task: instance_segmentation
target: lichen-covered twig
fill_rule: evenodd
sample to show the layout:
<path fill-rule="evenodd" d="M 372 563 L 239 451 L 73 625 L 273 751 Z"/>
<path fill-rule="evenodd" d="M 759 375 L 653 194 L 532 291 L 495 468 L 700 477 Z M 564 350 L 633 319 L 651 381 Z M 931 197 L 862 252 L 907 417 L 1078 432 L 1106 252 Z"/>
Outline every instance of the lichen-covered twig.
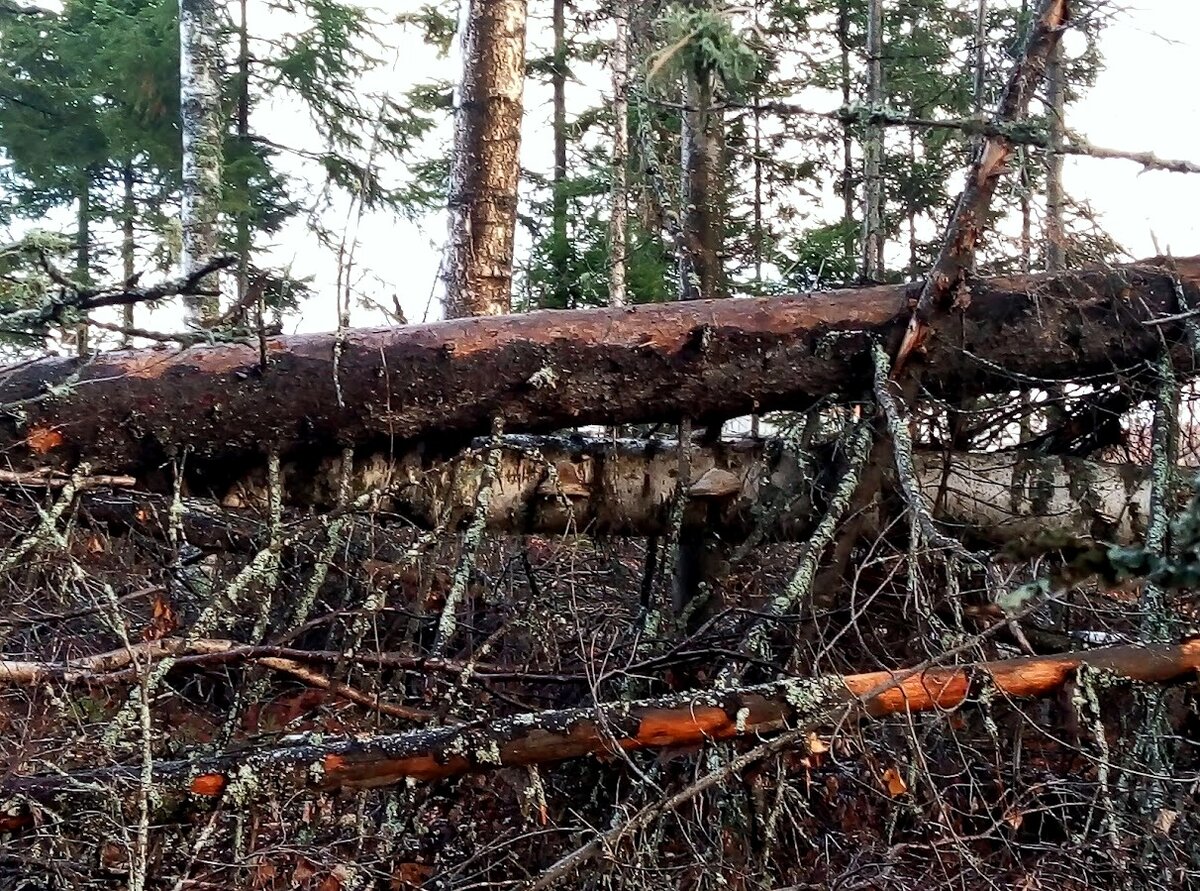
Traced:
<path fill-rule="evenodd" d="M 811 593 L 820 559 L 841 523 L 858 486 L 860 475 L 870 453 L 872 440 L 872 424 L 866 420 L 859 420 L 846 437 L 846 467 L 811 538 L 806 542 L 796 570 L 784 589 L 778 593 L 764 606 L 747 631 L 740 650 L 748 656 L 760 659 L 767 657 L 767 640 L 773 624 L 784 615 L 801 610 Z M 735 659 L 726 664 L 718 674 L 718 687 L 735 686 L 748 666 L 748 661 Z"/>

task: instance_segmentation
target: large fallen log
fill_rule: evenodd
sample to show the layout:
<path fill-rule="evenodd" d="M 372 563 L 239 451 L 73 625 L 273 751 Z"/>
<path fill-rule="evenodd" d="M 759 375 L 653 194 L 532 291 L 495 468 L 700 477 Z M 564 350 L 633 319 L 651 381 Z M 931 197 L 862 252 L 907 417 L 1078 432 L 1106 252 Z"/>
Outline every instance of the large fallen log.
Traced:
<path fill-rule="evenodd" d="M 483 442 L 446 460 L 418 450 L 393 460 L 379 454 L 356 461 L 351 477 L 350 498 L 374 491 L 381 493 L 370 508 L 423 528 L 466 529 L 481 506 L 487 530 L 500 534 L 627 536 L 663 535 L 670 531 L 672 504 L 678 488 L 678 443 L 664 440 L 611 440 L 577 437 L 508 436 L 497 447 Z M 951 532 L 992 545 L 1044 535 L 1094 538 L 1124 544 L 1143 541 L 1149 516 L 1150 468 L 1020 452 L 954 453 L 919 451 L 915 457 L 919 488 L 932 514 Z M 802 454 L 778 440 L 738 440 L 691 446 L 691 481 L 684 490 L 683 528 L 707 528 L 726 542 L 739 542 L 754 534 L 768 541 L 806 539 L 812 532 L 837 481 L 838 462 L 827 445 Z M 262 474 L 252 474 L 212 501 L 188 498 L 179 517 L 188 541 L 204 549 L 237 551 L 266 545 L 267 486 Z M 116 490 L 84 493 L 82 517 L 157 537 L 166 536 L 171 511 L 169 498 L 151 493 Z M 295 508 L 333 509 L 337 500 L 338 460 L 316 465 L 285 465 L 282 486 L 285 503 Z M 482 500 L 479 495 L 492 447 L 498 451 L 490 496 Z M 300 513 L 291 522 L 312 522 Z"/>
<path fill-rule="evenodd" d="M 346 446 L 385 450 L 396 443 L 422 439 L 464 443 L 502 418 L 508 431 L 550 430 L 578 424 L 690 419 L 704 423 L 753 412 L 800 408 L 829 398 L 856 398 L 870 391 L 871 365 L 867 345 L 878 338 L 897 346 L 918 286 L 891 286 L 781 298 L 690 302 L 619 309 L 543 312 L 388 329 L 274 338 L 269 343 L 270 367 L 260 370 L 257 347 L 240 343 L 106 353 L 88 361 L 52 357 L 0 371 L 0 445 L 13 471 L 90 461 L 95 471 L 130 473 L 150 483 L 176 460 L 216 477 L 237 475 L 273 445 L 290 454 L 335 454 Z M 1167 261 L 1061 274 L 972 281 L 962 325 L 949 326 L 926 345 L 926 384 L 935 392 L 956 395 L 1029 387 L 1030 379 L 1071 379 L 1135 365 L 1184 337 L 1179 320 L 1148 326 L 1143 322 L 1179 312 L 1178 289 L 1191 301 L 1200 300 L 1200 258 L 1177 260 L 1171 273 Z"/>
<path fill-rule="evenodd" d="M 618 751 L 694 745 L 709 741 L 751 738 L 785 729 L 824 724 L 849 709 L 876 716 L 958 706 L 987 681 L 1002 695 L 1021 698 L 1045 696 L 1059 689 L 1084 665 L 1124 679 L 1163 684 L 1193 675 L 1200 667 L 1200 639 L 1177 645 L 1115 647 L 1048 657 L 1029 657 L 963 666 L 904 672 L 879 671 L 853 675 L 789 679 L 752 687 L 518 715 L 501 719 L 366 738 L 313 739 L 280 748 L 255 748 L 215 757 L 153 763 L 153 781 L 157 792 L 173 791 L 213 797 L 227 791 L 239 802 L 261 790 L 285 787 L 321 789 L 379 787 L 407 780 L 433 780 L 476 771 L 552 763 L 587 756 L 607 757 Z M 28 800 L 62 800 L 62 795 L 89 788 L 124 794 L 141 782 L 143 768 L 135 765 L 20 777 L 12 766 L 0 783 L 0 792 L 11 799 L 0 812 L 10 813 Z"/>

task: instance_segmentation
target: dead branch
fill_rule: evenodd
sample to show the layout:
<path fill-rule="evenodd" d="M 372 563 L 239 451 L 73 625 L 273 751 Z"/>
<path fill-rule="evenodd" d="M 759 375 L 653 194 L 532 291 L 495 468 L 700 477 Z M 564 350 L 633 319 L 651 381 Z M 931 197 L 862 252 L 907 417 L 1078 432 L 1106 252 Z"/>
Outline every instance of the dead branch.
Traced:
<path fill-rule="evenodd" d="M 952 130 L 967 136 L 1002 137 L 1012 144 L 1035 147 L 1068 155 L 1127 161 L 1139 164 L 1146 170 L 1196 174 L 1200 172 L 1200 164 L 1184 159 L 1164 159 L 1151 152 L 1108 148 L 1097 146 L 1078 134 L 1071 134 L 1066 144 L 1055 147 L 1043 128 L 1024 121 L 1005 122 L 975 118 L 955 118 L 933 119 L 914 116 L 887 108 L 874 108 L 863 105 L 844 106 L 828 111 L 819 111 L 784 102 L 771 102 L 758 105 L 759 112 L 782 115 L 831 119 L 842 123 L 930 130 Z M 731 107 L 746 108 L 739 104 Z"/>
<path fill-rule="evenodd" d="M 1027 698 L 1044 696 L 1059 690 L 1081 666 L 1110 673 L 1122 680 L 1170 684 L 1200 670 L 1200 639 L 1175 645 L 1113 647 L 1049 657 L 1026 657 L 978 664 L 907 672 L 878 671 L 852 675 L 789 679 L 747 688 L 684 694 L 656 699 L 523 714 L 501 719 L 380 736 L 313 740 L 273 749 L 255 748 L 211 758 L 155 762 L 153 780 L 164 790 L 186 790 L 201 796 L 214 796 L 232 788 L 240 801 L 257 788 L 287 786 L 318 789 L 379 787 L 407 780 L 431 780 L 503 767 L 545 764 L 581 757 L 613 755 L 613 744 L 626 751 L 747 738 L 823 723 L 844 709 L 875 717 L 959 706 L 984 682 L 1006 697 Z M 24 800 L 48 800 L 99 783 L 119 794 L 136 787 L 142 769 L 135 764 L 34 776 L 6 775 L 0 785 L 14 805 Z"/>
<path fill-rule="evenodd" d="M 924 285 L 902 342 L 895 355 L 894 374 L 899 375 L 913 351 L 923 346 L 932 329 L 935 317 L 951 312 L 951 303 L 972 267 L 975 246 L 981 234 L 994 191 L 1007 166 L 1014 145 L 1005 135 L 996 134 L 985 138 L 968 172 L 966 184 L 949 222 L 938 257 Z M 1037 86 L 1042 80 L 1048 60 L 1069 18 L 1067 0 L 1042 0 L 1031 25 L 1022 56 L 1011 74 L 994 119 L 998 123 L 1009 123 L 1024 117 Z"/>

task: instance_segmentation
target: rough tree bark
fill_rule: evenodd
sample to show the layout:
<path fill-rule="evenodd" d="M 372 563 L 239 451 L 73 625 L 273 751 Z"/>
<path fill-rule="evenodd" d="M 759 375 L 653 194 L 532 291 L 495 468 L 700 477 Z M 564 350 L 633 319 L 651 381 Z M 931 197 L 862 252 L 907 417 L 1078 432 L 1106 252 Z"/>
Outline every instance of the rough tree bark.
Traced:
<path fill-rule="evenodd" d="M 447 318 L 505 314 L 511 306 L 512 261 L 518 196 L 520 136 L 524 91 L 527 0 L 469 0 L 460 32 L 463 73 L 458 95 L 449 199 L 449 235 L 443 265 L 445 314 Z"/>
<path fill-rule="evenodd" d="M 1046 216 L 1044 231 L 1045 268 L 1049 271 L 1060 271 L 1066 267 L 1066 251 L 1064 219 L 1063 162 L 1062 148 L 1064 141 L 1065 113 L 1065 85 L 1062 46 L 1059 42 L 1051 51 L 1046 70 L 1046 111 L 1049 121 L 1049 147 L 1046 153 Z"/>
<path fill-rule="evenodd" d="M 961 305 L 964 301 L 954 298 L 974 262 L 975 246 L 984 228 L 986 215 L 999 180 L 1006 170 L 1015 145 L 1003 135 L 990 135 L 983 142 L 967 174 L 967 180 L 946 230 L 941 249 L 922 291 L 904 338 L 896 354 L 894 369 L 898 375 L 913 352 L 925 345 L 936 319 L 952 311 L 951 301 Z M 993 121 L 998 124 L 1019 120 L 1026 114 L 1033 95 L 1044 74 L 1049 57 L 1058 43 L 1069 16 L 1067 0 L 1042 0 L 1028 36 L 1022 56 L 1011 74 Z"/>
<path fill-rule="evenodd" d="M 861 398 L 871 387 L 870 344 L 878 338 L 891 347 L 901 336 L 910 301 L 904 285 L 783 298 L 703 301 L 617 309 L 555 311 L 344 333 L 335 379 L 334 333 L 270 339 L 271 366 L 261 372 L 255 345 L 219 344 L 176 351 L 150 349 L 103 354 L 86 363 L 70 358 L 47 358 L 7 369 L 0 378 L 0 403 L 15 408 L 0 419 L 0 443 L 14 471 L 91 461 L 93 472 L 132 473 L 149 485 L 168 458 L 188 450 L 188 465 L 213 480 L 240 478 L 272 442 L 287 454 L 330 455 L 349 445 L 375 453 L 408 441 L 433 438 L 445 449 L 490 431 L 493 418 L 502 417 L 508 431 L 531 432 L 575 425 L 675 421 L 689 416 L 703 423 L 767 410 L 805 408 L 817 400 Z M 1179 298 L 1200 300 L 1200 257 L 1064 274 L 973 281 L 963 326 L 949 327 L 928 344 L 926 385 L 935 393 L 1006 392 L 1039 381 L 1115 371 L 1159 355 L 1164 341 L 1179 344 L 1177 364 L 1188 373 L 1193 363 L 1180 320 L 1146 326 L 1145 321 L 1180 312 Z"/>
<path fill-rule="evenodd" d="M 183 170 L 182 215 L 183 240 L 182 263 L 184 276 L 219 253 L 218 219 L 221 196 L 223 129 L 221 118 L 220 55 L 218 44 L 218 15 L 215 0 L 179 0 L 181 117 Z M 215 292 L 185 296 L 185 305 L 192 322 L 203 324 L 213 321 L 220 313 L 219 276 L 214 273 L 205 283 L 205 290 Z"/>
<path fill-rule="evenodd" d="M 877 716 L 956 707 L 986 682 L 1003 696 L 1030 698 L 1052 694 L 1072 679 L 1081 666 L 1148 683 L 1170 683 L 1200 670 L 1200 640 L 1174 645 L 1112 647 L 1048 657 L 1027 657 L 964 666 L 788 679 L 752 687 L 523 714 L 469 724 L 370 737 L 312 740 L 279 749 L 258 748 L 216 757 L 155 762 L 152 779 L 160 792 L 215 796 L 227 791 L 240 803 L 260 791 L 290 787 L 320 789 L 381 787 L 407 780 L 427 781 L 479 771 L 544 764 L 588 756 L 611 757 L 619 750 L 690 746 L 712 741 L 759 738 L 762 734 L 831 723 L 846 713 Z M 58 801 L 96 782 L 109 794 L 132 794 L 143 776 L 141 766 L 115 767 L 23 777 L 11 769 L 0 781 L 0 790 L 8 799 L 2 813 L 19 815 L 28 801 Z"/>
<path fill-rule="evenodd" d="M 685 73 L 684 110 L 681 121 L 681 201 L 682 249 L 678 258 L 679 272 L 679 299 L 684 300 L 711 299 L 726 296 L 723 257 L 724 227 L 724 115 L 715 105 L 714 75 L 711 66 L 692 65 Z M 690 6 L 701 8 L 710 5 L 708 0 L 691 0 Z"/>
<path fill-rule="evenodd" d="M 135 273 L 135 222 L 137 215 L 137 209 L 135 187 L 135 172 L 132 161 L 126 161 L 123 167 L 122 236 L 121 250 L 123 278 L 125 282 L 133 282 Z M 135 318 L 134 306 L 130 303 L 122 309 L 122 321 L 125 328 L 130 329 L 134 326 Z M 131 336 L 125 333 L 122 337 L 122 346 L 128 347 L 131 343 Z"/>
<path fill-rule="evenodd" d="M 553 0 L 552 9 L 553 53 L 551 80 L 553 99 L 553 146 L 554 158 L 552 184 L 552 223 L 554 239 L 551 263 L 554 275 L 552 293 L 543 295 L 543 307 L 566 308 L 571 305 L 570 293 L 571 289 L 569 262 L 570 252 L 568 239 L 569 205 L 567 193 L 568 145 L 566 102 L 567 65 L 566 0 Z"/>

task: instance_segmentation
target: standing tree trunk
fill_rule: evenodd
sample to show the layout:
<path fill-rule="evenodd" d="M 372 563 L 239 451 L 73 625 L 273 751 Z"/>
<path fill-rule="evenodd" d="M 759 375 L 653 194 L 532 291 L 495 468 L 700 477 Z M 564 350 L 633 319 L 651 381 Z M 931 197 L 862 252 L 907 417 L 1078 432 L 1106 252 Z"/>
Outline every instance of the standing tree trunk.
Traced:
<path fill-rule="evenodd" d="M 218 253 L 223 143 L 223 128 L 221 119 L 219 74 L 221 61 L 218 43 L 218 14 L 215 0 L 179 0 L 181 110 L 183 175 L 182 216 L 183 240 L 182 264 L 185 275 Z M 219 276 L 214 272 L 205 283 L 207 293 L 184 297 L 189 320 L 194 324 L 207 325 L 216 319 L 220 312 Z"/>
<path fill-rule="evenodd" d="M 90 262 L 91 242 L 90 238 L 91 194 L 90 184 L 91 170 L 82 172 L 78 190 L 77 210 L 76 258 L 74 276 L 77 283 L 83 287 L 90 283 Z M 87 357 L 89 353 L 89 331 L 86 315 L 78 323 L 75 334 L 77 354 L 81 357 Z"/>
<path fill-rule="evenodd" d="M 524 82 L 527 0 L 470 0 L 460 31 L 463 72 L 458 99 L 449 199 L 449 234 L 443 268 L 445 313 L 448 318 L 504 314 L 510 312 L 516 214 L 518 201 L 520 136 Z"/>
<path fill-rule="evenodd" d="M 632 11 L 629 0 L 617 0 L 614 16 L 616 31 L 613 50 L 612 69 L 614 122 L 613 127 L 612 190 L 609 231 L 610 253 L 610 272 L 609 305 L 615 307 L 623 306 L 628 302 L 627 283 L 628 219 L 629 206 L 628 187 L 629 132 L 628 107 L 630 46 L 630 18 Z"/>
<path fill-rule="evenodd" d="M 567 50 L 565 12 L 566 0 L 554 0 L 552 12 L 553 52 L 552 70 L 553 140 L 552 215 L 553 249 L 551 259 L 554 282 L 551 297 L 553 307 L 571 308 L 568 233 L 567 168 L 567 127 L 566 104 Z"/>
<path fill-rule="evenodd" d="M 882 177 L 884 130 L 881 125 L 873 124 L 868 126 L 864 148 L 864 174 L 865 196 L 863 246 L 864 251 L 862 273 L 866 281 L 882 281 L 884 243 L 883 230 L 883 182 Z M 867 54 L 868 70 L 867 103 L 872 110 L 878 110 L 883 104 L 882 41 L 883 21 L 882 0 L 870 0 L 867 31 Z"/>
<path fill-rule="evenodd" d="M 121 252 L 123 277 L 125 282 L 131 282 L 135 274 L 135 239 L 134 224 L 136 213 L 135 172 L 132 161 L 127 161 L 123 168 L 122 238 Z M 134 324 L 134 305 L 130 303 L 123 308 L 123 326 L 130 330 Z M 122 336 L 122 345 L 126 347 L 132 345 L 129 333 Z"/>
<path fill-rule="evenodd" d="M 681 222 L 683 233 L 683 249 L 679 258 L 679 297 L 683 300 L 710 299 L 726 296 L 723 265 L 724 205 L 722 184 L 724 153 L 723 114 L 714 108 L 714 77 L 710 70 L 693 66 L 685 73 L 684 104 L 681 138 Z"/>
<path fill-rule="evenodd" d="M 250 66 L 247 0 L 240 0 L 239 44 L 238 57 L 238 96 L 236 118 L 236 134 L 239 147 L 244 153 L 250 150 L 249 112 L 250 108 Z M 237 184 L 242 196 L 242 208 L 238 213 L 236 223 L 236 289 L 237 305 L 243 307 L 241 311 L 243 322 L 248 309 L 244 304 L 249 284 L 249 272 L 252 247 L 249 208 L 249 185 L 247 173 L 243 172 Z M 243 164 L 240 170 L 247 171 L 247 167 Z"/>
<path fill-rule="evenodd" d="M 1046 72 L 1046 109 L 1049 122 L 1049 147 L 1046 158 L 1046 195 L 1047 207 L 1044 236 L 1045 265 L 1047 270 L 1054 272 L 1064 270 L 1065 264 L 1064 196 L 1062 181 L 1063 167 L 1063 156 L 1061 152 L 1064 131 L 1065 99 L 1061 43 L 1056 43 L 1049 57 Z"/>
<path fill-rule="evenodd" d="M 728 297 L 723 267 L 724 239 L 724 123 L 722 113 L 714 107 L 714 76 L 710 68 L 692 64 L 685 73 L 684 102 L 681 138 L 681 200 L 682 250 L 679 256 L 679 299 L 684 301 Z M 699 593 L 701 584 L 709 579 L 715 561 L 705 559 L 717 551 L 718 542 L 710 534 L 681 537 L 676 543 L 672 583 L 672 605 L 677 613 Z M 690 485 L 686 472 L 689 425 L 681 427 L 680 487 Z M 723 425 L 718 421 L 708 426 L 702 437 L 704 441 L 713 442 L 720 438 Z M 704 5 L 711 0 L 693 0 L 693 5 Z"/>
<path fill-rule="evenodd" d="M 854 267 L 855 247 L 855 198 L 853 144 L 851 125 L 847 118 L 842 123 L 842 138 L 843 168 L 840 186 L 843 203 L 843 247 L 847 274 L 851 275 Z M 849 27 L 850 21 L 849 0 L 840 0 L 837 24 L 840 53 L 840 73 L 843 108 L 850 108 L 852 87 L 851 78 Z"/>

